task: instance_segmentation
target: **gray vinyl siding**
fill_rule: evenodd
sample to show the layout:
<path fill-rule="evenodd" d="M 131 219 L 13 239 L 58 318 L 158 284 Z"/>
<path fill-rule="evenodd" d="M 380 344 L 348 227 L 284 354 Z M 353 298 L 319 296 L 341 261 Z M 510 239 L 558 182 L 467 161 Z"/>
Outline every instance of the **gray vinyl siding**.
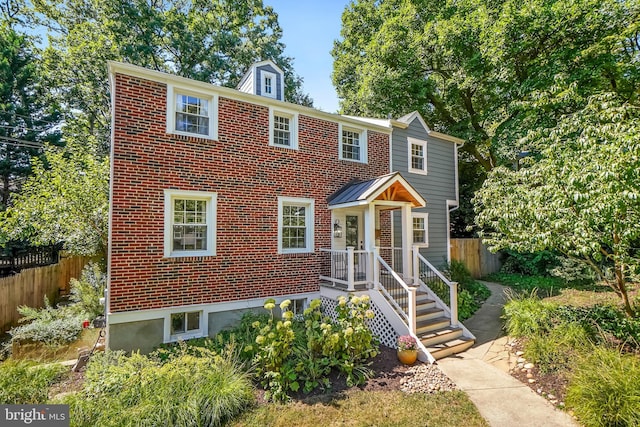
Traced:
<path fill-rule="evenodd" d="M 399 171 L 407 180 L 427 201 L 426 208 L 413 209 L 413 212 L 428 212 L 428 247 L 420 251 L 434 266 L 439 267 L 446 263 L 448 256 L 447 237 L 448 233 L 447 210 L 447 200 L 456 200 L 455 153 L 455 143 L 430 137 L 418 118 L 415 118 L 407 129 L 394 128 L 392 136 L 392 171 Z M 427 175 L 422 175 L 408 172 L 408 137 L 413 138 L 427 142 Z M 401 218 L 399 212 L 394 212 L 394 244 L 399 247 L 401 243 Z"/>
<path fill-rule="evenodd" d="M 284 100 L 283 91 L 283 76 L 274 68 L 270 65 L 264 65 L 256 68 L 256 75 L 254 76 L 254 80 L 255 94 L 262 95 L 261 91 L 262 87 L 262 71 L 265 71 L 273 73 L 276 75 L 276 99 L 280 100 Z"/>

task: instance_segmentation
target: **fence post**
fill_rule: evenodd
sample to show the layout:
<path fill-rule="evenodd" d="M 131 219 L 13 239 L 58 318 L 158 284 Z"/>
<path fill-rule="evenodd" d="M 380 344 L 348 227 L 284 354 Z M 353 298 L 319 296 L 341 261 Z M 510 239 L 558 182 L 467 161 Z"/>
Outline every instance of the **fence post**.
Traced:
<path fill-rule="evenodd" d="M 347 291 L 354 291 L 355 289 L 354 283 L 355 279 L 354 247 L 349 246 L 347 249 L 347 280 L 348 284 Z"/>
<path fill-rule="evenodd" d="M 451 321 L 451 326 L 454 327 L 458 326 L 458 309 L 457 296 L 458 282 L 450 282 L 450 299 Z"/>

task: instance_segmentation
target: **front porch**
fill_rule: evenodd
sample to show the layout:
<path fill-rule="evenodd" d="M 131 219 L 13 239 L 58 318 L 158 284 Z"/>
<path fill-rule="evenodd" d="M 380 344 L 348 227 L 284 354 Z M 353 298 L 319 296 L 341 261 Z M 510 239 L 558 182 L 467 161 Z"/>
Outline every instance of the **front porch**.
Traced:
<path fill-rule="evenodd" d="M 372 180 L 348 183 L 328 199 L 333 229 L 331 248 L 321 248 L 320 292 L 328 304 L 334 303 L 340 293 L 367 293 L 379 314 L 379 323 L 385 322 L 384 327 L 379 324 L 378 336 L 386 340 L 385 344 L 395 348 L 398 335 L 410 335 L 415 338 L 421 351 L 420 360 L 433 362 L 438 358 L 464 350 L 473 344 L 473 335 L 457 321 L 457 283 L 451 282 L 421 255 L 419 245 L 414 245 L 416 227 L 413 221 L 412 208 L 425 207 L 427 202 L 399 173 L 392 173 Z M 400 210 L 400 236 L 393 236 L 390 211 Z"/>
<path fill-rule="evenodd" d="M 339 295 L 358 294 L 369 294 L 378 316 L 382 316 L 385 324 L 381 325 L 382 319 L 378 319 L 378 324 L 372 326 L 382 343 L 395 348 L 397 336 L 410 335 L 416 338 L 420 351 L 420 359 L 431 363 L 440 358 L 466 350 L 473 345 L 475 337 L 458 321 L 457 306 L 458 284 L 449 280 L 421 255 L 418 246 L 414 246 L 409 257 L 411 269 L 409 274 L 403 274 L 402 269 L 406 263 L 401 248 L 376 248 L 372 251 L 356 250 L 352 247 L 342 250 L 322 249 L 323 256 L 320 293 L 322 297 L 335 301 Z M 398 266 L 400 271 L 395 270 L 392 266 Z"/>

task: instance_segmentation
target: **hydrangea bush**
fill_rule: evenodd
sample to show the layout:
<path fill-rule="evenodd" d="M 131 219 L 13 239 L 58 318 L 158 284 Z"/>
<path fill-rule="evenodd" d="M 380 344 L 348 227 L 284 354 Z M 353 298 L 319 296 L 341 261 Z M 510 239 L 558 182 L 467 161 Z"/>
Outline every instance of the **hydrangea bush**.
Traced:
<path fill-rule="evenodd" d="M 378 354 L 378 342 L 366 323 L 374 317 L 374 313 L 370 308 L 369 296 L 354 296 L 349 299 L 340 297 L 336 311 L 338 316 L 334 322 L 322 313 L 320 300 L 313 300 L 305 311 L 301 321 L 294 320 L 294 314 L 289 308 L 291 303 L 288 299 L 279 304 L 283 319 L 277 319 L 274 314 L 275 300 L 269 298 L 263 307 L 271 313 L 267 322 L 256 321 L 252 326 L 259 332 L 253 345 L 248 346 L 250 351 L 255 352 L 254 360 L 257 379 L 267 392 L 266 397 L 273 400 L 282 401 L 288 400 L 288 393 L 302 391 L 307 393 L 318 387 L 330 387 L 328 376 L 335 369 L 345 375 L 347 384 L 353 385 L 362 383 L 373 374 L 369 367 L 369 360 Z"/>

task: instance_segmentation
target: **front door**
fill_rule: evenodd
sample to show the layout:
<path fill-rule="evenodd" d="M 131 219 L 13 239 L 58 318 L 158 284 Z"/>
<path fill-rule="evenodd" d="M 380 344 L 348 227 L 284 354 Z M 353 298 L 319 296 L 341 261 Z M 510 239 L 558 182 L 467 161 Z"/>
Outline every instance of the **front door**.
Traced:
<path fill-rule="evenodd" d="M 356 215 L 346 215 L 345 221 L 346 232 L 345 230 L 346 246 L 349 247 L 353 247 L 357 250 L 361 249 L 360 241 L 359 226 L 359 217 Z"/>

